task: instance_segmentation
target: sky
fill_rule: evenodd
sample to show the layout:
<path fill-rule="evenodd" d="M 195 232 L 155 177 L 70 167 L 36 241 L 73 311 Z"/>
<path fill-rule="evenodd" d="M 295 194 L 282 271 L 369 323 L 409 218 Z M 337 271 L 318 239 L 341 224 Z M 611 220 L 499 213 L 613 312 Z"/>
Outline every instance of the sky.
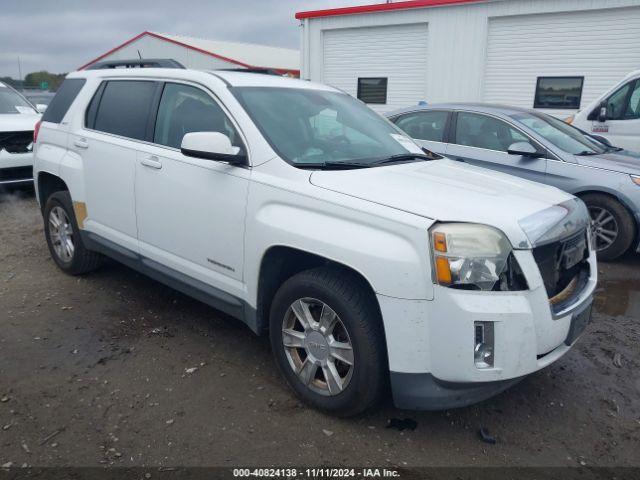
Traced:
<path fill-rule="evenodd" d="M 0 0 L 0 76 L 19 77 L 19 57 L 23 76 L 30 72 L 44 70 L 54 73 L 64 73 L 75 69 L 145 30 L 222 40 L 250 42 L 299 49 L 299 23 L 294 17 L 294 12 L 362 4 L 381 3 L 385 0 L 100 0 Z"/>

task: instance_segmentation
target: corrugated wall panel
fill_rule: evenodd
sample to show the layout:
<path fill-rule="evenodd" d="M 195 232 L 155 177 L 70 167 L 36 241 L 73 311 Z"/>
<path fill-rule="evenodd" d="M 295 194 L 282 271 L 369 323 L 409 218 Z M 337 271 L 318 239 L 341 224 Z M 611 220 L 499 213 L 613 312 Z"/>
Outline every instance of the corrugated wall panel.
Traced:
<path fill-rule="evenodd" d="M 533 105 L 537 76 L 585 76 L 581 106 L 587 105 L 630 71 L 640 68 L 640 7 L 615 9 L 490 18 L 487 45 L 487 55 L 484 78 L 484 101 L 502 103 L 531 108 Z M 561 116 L 575 112 L 574 110 L 544 110 L 548 113 Z"/>
<path fill-rule="evenodd" d="M 427 47 L 428 43 L 427 24 L 411 24 L 376 27 L 371 27 L 329 30 L 324 32 L 323 67 L 323 82 L 341 89 L 356 97 L 357 91 L 357 77 L 388 77 L 387 105 L 371 105 L 371 107 L 381 112 L 416 103 L 420 100 L 426 99 L 427 84 Z"/>

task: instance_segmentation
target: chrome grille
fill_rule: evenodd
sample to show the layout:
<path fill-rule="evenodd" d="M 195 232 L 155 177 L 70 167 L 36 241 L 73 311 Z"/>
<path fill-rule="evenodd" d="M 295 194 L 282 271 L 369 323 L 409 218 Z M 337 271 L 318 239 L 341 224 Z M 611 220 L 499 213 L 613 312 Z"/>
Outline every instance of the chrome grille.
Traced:
<path fill-rule="evenodd" d="M 16 154 L 17 153 L 27 153 L 32 151 L 33 135 L 33 131 L 19 131 L 17 132 L 0 132 L 0 151 L 5 150 L 10 153 Z"/>

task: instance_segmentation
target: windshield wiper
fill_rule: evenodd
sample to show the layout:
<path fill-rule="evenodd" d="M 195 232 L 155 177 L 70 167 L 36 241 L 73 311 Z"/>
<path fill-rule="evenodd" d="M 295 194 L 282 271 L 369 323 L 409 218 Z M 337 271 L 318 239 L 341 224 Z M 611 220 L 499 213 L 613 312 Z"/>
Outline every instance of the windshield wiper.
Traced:
<path fill-rule="evenodd" d="M 379 160 L 370 164 L 375 166 L 392 163 L 403 162 L 415 160 L 420 160 L 427 161 L 436 159 L 443 158 L 434 154 L 430 155 L 424 154 L 418 154 L 409 153 L 405 154 L 399 154 L 390 156 L 390 157 Z"/>
<path fill-rule="evenodd" d="M 586 151 L 586 150 L 576 154 L 578 156 L 588 156 L 599 155 L 599 153 L 594 151 Z"/>
<path fill-rule="evenodd" d="M 324 161 L 326 162 L 304 163 L 296 163 L 295 166 L 299 168 L 308 169 L 325 169 L 329 170 L 350 169 L 364 168 L 368 168 L 372 165 L 369 163 L 360 162 L 338 161 Z"/>

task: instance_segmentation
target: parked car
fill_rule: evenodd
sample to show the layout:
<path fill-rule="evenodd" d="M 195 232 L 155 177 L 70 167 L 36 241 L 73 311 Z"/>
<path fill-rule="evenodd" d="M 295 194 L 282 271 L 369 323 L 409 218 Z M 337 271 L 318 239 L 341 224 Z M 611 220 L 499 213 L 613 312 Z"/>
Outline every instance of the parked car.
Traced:
<path fill-rule="evenodd" d="M 353 415 L 373 405 L 390 383 L 396 405 L 405 408 L 439 409 L 467 405 L 500 392 L 527 375 L 553 363 L 571 348 L 589 320 L 597 273 L 594 253 L 589 244 L 589 215 L 582 201 L 558 189 L 427 155 L 406 135 L 353 97 L 330 87 L 293 79 L 251 73 L 150 68 L 98 70 L 70 73 L 44 116 L 36 140 L 37 197 L 42 208 L 46 239 L 53 259 L 64 272 L 81 275 L 99 266 L 102 253 L 238 318 L 259 334 L 268 333 L 277 365 L 293 390 L 304 400 L 317 408 L 339 415 Z"/>
<path fill-rule="evenodd" d="M 411 107 L 387 114 L 391 120 L 424 147 L 454 160 L 495 170 L 555 186 L 580 197 L 587 205 L 591 215 L 594 241 L 599 258 L 605 260 L 615 259 L 631 249 L 639 250 L 640 206 L 640 155 L 607 145 L 556 118 L 535 110 L 495 105 L 471 104 L 443 104 Z"/>
<path fill-rule="evenodd" d="M 582 130 L 604 137 L 613 145 L 636 152 L 640 152 L 640 69 L 628 75 L 607 92 L 574 115 L 565 120 Z"/>
<path fill-rule="evenodd" d="M 40 119 L 40 115 L 32 104 L 19 93 L 7 84 L 0 82 L 0 187 L 28 185 L 33 183 L 33 134 L 35 125 Z"/>
<path fill-rule="evenodd" d="M 26 89 L 22 91 L 22 92 L 25 97 L 42 113 L 46 110 L 46 108 L 54 97 L 55 92 L 46 91 L 30 89 Z"/>

